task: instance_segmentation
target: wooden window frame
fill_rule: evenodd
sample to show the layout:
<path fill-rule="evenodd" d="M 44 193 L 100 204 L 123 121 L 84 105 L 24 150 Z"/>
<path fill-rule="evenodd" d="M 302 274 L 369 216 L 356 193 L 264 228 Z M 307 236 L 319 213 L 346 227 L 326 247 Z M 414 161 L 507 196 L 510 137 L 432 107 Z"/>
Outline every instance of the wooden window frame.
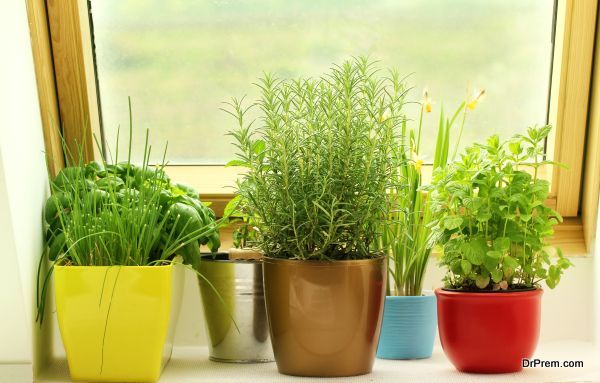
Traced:
<path fill-rule="evenodd" d="M 565 223 L 558 226 L 554 242 L 560 245 L 567 254 L 574 256 L 585 256 L 589 254 L 594 238 L 597 217 L 600 164 L 600 60 L 597 33 L 599 0 L 558 0 L 549 120 L 555 127 L 555 138 L 549 147 L 555 160 L 567 165 L 567 169 L 556 167 L 548 177 L 552 182 L 551 196 L 547 203 L 558 210 L 565 218 Z M 91 38 L 89 9 L 87 0 L 27 0 L 46 146 L 51 158 L 51 170 L 56 171 L 65 165 L 60 144 L 60 131 L 70 151 L 75 152 L 78 144 L 85 143 L 84 160 L 90 160 L 100 155 L 92 138 L 94 134 L 100 138 L 100 111 Z M 211 201 L 218 214 L 233 195 L 233 187 L 241 169 L 218 166 L 186 166 L 168 166 L 167 171 L 172 177 L 195 187 L 201 192 L 203 200 Z M 591 78 L 595 55 L 595 77 Z"/>

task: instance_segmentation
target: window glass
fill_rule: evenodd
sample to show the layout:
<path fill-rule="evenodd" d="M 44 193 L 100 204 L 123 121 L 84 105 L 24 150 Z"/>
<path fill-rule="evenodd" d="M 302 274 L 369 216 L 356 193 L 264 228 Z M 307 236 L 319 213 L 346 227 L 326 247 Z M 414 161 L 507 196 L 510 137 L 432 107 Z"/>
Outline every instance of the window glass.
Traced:
<path fill-rule="evenodd" d="M 434 137 L 439 109 L 453 110 L 468 93 L 483 87 L 486 91 L 485 99 L 470 117 L 463 133 L 463 145 L 495 133 L 506 136 L 523 131 L 528 125 L 546 123 L 552 48 L 553 1 L 525 0 L 253 0 L 224 0 L 202 1 L 174 0 L 92 0 L 91 7 L 104 136 L 109 144 L 114 143 L 118 125 L 122 129 L 128 125 L 127 97 L 132 96 L 136 137 L 133 150 L 138 156 L 142 153 L 145 129 L 149 129 L 155 158 L 168 140 L 170 163 L 191 164 L 223 164 L 233 157 L 234 149 L 226 133 L 236 124 L 220 107 L 233 96 L 254 99 L 259 92 L 251 85 L 264 71 L 277 73 L 281 77 L 315 76 L 351 56 L 368 55 L 386 67 L 397 67 L 401 73 L 410 74 L 409 82 L 414 88 L 411 98 L 418 101 L 425 86 L 434 102 L 432 113 L 425 118 L 425 137 Z M 432 157 L 434 140 L 425 140 L 424 153 Z M 418 119 L 414 104 L 409 110 L 411 118 Z"/>

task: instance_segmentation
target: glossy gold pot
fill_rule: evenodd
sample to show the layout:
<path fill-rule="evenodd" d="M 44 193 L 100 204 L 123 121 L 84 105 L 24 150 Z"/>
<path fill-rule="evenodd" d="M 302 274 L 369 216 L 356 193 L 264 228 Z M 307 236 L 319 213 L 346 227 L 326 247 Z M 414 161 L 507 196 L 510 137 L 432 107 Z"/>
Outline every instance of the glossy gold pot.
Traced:
<path fill-rule="evenodd" d="M 372 259 L 328 262 L 322 261 L 307 261 L 267 258 L 262 259 L 266 305 L 272 344 L 279 373 L 301 376 L 332 377 L 361 375 L 371 372 L 377 347 L 384 304 L 387 271 L 384 257 Z"/>

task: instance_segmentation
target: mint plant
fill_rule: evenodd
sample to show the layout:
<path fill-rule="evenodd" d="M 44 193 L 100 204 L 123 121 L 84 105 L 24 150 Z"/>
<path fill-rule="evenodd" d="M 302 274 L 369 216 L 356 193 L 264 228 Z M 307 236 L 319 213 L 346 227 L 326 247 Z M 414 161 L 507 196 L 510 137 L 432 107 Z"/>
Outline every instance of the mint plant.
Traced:
<path fill-rule="evenodd" d="M 540 282 L 545 280 L 548 288 L 554 288 L 559 282 L 564 270 L 573 264 L 556 248 L 557 260 L 553 262 L 547 240 L 553 233 L 553 226 L 563 219 L 556 211 L 544 204 L 549 192 L 550 182 L 538 177 L 541 166 L 558 165 L 544 158 L 544 142 L 551 130 L 550 126 L 528 128 L 526 135 L 518 135 L 501 143 L 497 135 L 491 136 L 484 145 L 476 144 L 467 148 L 460 158 L 444 168 L 437 169 L 434 173 L 431 190 L 431 210 L 437 218 L 433 226 L 437 242 L 444 245 L 440 263 L 448 269 L 444 281 L 447 288 L 466 290 L 508 290 L 539 287 Z"/>

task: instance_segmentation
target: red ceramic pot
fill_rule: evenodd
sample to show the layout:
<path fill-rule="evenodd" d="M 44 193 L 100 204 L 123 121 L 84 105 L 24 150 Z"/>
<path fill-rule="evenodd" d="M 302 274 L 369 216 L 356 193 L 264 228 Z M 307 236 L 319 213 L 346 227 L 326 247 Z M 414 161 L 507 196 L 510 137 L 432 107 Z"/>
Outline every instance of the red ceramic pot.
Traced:
<path fill-rule="evenodd" d="M 539 336 L 542 290 L 503 292 L 461 292 L 436 289 L 435 293 L 437 297 L 439 334 L 442 346 L 447 357 L 457 369 L 464 372 L 481 373 L 506 373 L 520 371 L 522 367 L 522 359 L 531 357 L 535 350 Z"/>

